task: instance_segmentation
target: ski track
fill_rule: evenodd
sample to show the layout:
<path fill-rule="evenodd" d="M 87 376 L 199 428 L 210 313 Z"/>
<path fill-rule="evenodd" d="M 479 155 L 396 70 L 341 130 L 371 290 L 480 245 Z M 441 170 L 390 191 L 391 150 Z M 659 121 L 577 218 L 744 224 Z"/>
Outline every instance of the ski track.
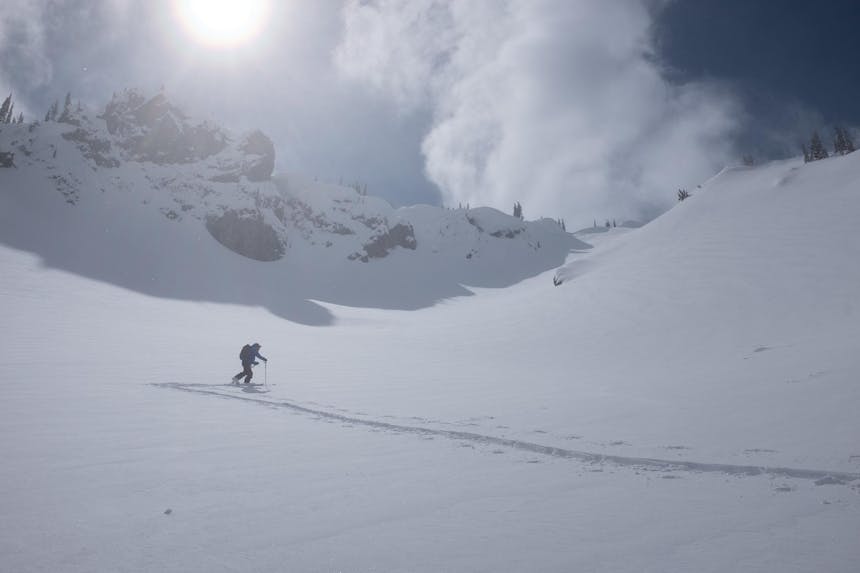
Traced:
<path fill-rule="evenodd" d="M 484 445 L 498 446 L 563 459 L 571 459 L 587 463 L 609 463 L 619 466 L 664 471 L 680 471 L 720 473 L 736 476 L 751 476 L 768 475 L 774 477 L 825 480 L 829 484 L 843 484 L 860 479 L 860 473 L 781 467 L 725 464 L 652 458 L 631 457 L 567 449 L 530 442 L 475 433 L 404 425 L 352 417 L 323 410 L 317 410 L 286 401 L 276 401 L 230 394 L 207 388 L 219 388 L 211 385 L 172 383 L 151 383 L 152 386 L 243 401 L 265 406 L 288 409 L 322 418 L 378 429 L 424 436 L 436 436 L 454 440 L 468 441 Z"/>

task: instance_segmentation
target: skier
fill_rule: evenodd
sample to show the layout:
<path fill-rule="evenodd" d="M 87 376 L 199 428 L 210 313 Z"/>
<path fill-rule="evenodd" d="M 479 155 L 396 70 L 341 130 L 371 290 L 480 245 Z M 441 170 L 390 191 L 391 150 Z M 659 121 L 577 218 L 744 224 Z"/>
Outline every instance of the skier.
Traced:
<path fill-rule="evenodd" d="M 266 358 L 259 354 L 259 350 L 262 346 L 258 343 L 253 343 L 242 348 L 239 356 L 242 363 L 243 371 L 235 375 L 232 379 L 234 383 L 239 381 L 243 376 L 245 379 L 244 384 L 249 384 L 253 376 L 252 365 L 258 365 L 257 358 L 267 362 Z"/>

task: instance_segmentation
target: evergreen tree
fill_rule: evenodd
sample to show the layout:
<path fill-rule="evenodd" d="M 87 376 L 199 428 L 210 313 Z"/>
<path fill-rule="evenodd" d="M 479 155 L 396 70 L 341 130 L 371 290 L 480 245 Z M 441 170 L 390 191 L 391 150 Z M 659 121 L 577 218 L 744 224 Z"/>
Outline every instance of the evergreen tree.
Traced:
<path fill-rule="evenodd" d="M 807 163 L 811 161 L 811 156 L 807 147 L 806 144 L 802 144 L 802 150 L 803 154 L 804 162 Z"/>
<path fill-rule="evenodd" d="M 683 201 L 687 199 L 691 196 L 689 192 L 687 190 L 683 189 L 679 189 L 677 195 L 678 200 L 679 202 Z"/>
<path fill-rule="evenodd" d="M 58 120 L 60 122 L 67 122 L 71 117 L 71 113 L 72 109 L 71 107 L 72 103 L 71 98 L 71 93 L 67 92 L 64 103 L 63 111 Z"/>
<path fill-rule="evenodd" d="M 23 124 L 24 122 L 24 117 L 23 112 L 20 112 L 18 118 L 17 123 L 19 124 Z"/>
<path fill-rule="evenodd" d="M 518 202 L 514 203 L 513 216 L 522 220 L 523 218 L 523 210 L 521 204 Z"/>
<path fill-rule="evenodd" d="M 834 144 L 834 154 L 843 155 L 853 152 L 855 150 L 853 141 L 848 131 L 840 126 L 836 126 L 834 129 L 835 133 Z"/>
<path fill-rule="evenodd" d="M 853 153 L 856 149 L 853 139 L 850 134 L 848 130 L 843 129 L 843 136 L 845 140 L 845 154 Z"/>
<path fill-rule="evenodd" d="M 46 117 L 46 121 L 55 121 L 57 120 L 59 104 L 56 100 L 55 101 L 50 108 Z"/>
<path fill-rule="evenodd" d="M 830 157 L 822 142 L 817 130 L 813 134 L 810 144 L 811 161 L 816 161 Z"/>
<path fill-rule="evenodd" d="M 10 93 L 0 106 L 0 123 L 9 123 L 8 117 L 9 119 L 11 116 L 13 104 L 12 103 L 12 94 Z"/>
<path fill-rule="evenodd" d="M 833 144 L 834 151 L 834 155 L 844 155 L 845 142 L 841 127 L 839 126 L 835 126 L 834 129 L 835 134 Z"/>

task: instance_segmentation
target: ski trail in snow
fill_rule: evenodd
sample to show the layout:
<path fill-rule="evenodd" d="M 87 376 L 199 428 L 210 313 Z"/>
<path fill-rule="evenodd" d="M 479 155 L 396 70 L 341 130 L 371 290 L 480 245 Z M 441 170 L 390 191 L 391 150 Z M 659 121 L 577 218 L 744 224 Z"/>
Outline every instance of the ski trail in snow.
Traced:
<path fill-rule="evenodd" d="M 717 473 L 739 476 L 750 476 L 767 475 L 778 477 L 822 480 L 842 484 L 860 479 L 860 474 L 840 471 L 749 465 L 739 465 L 623 456 L 567 449 L 520 440 L 510 439 L 470 432 L 447 430 L 397 424 L 369 419 L 357 418 L 322 410 L 312 409 L 290 402 L 235 395 L 213 390 L 213 386 L 175 383 L 151 383 L 152 386 L 243 401 L 265 406 L 288 409 L 322 418 L 389 431 L 426 436 L 435 436 L 487 445 L 499 446 L 564 459 L 571 459 L 589 463 L 610 463 L 618 466 L 644 468 L 665 471 L 682 471 Z"/>

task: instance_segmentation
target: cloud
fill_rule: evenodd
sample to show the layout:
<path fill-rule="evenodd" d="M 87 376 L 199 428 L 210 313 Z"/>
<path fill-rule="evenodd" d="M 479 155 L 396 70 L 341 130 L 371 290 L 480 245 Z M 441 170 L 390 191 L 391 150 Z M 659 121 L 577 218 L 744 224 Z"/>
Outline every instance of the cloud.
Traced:
<path fill-rule="evenodd" d="M 739 111 L 734 97 L 724 88 L 703 83 L 675 86 L 665 80 L 651 50 L 652 13 L 644 0 L 347 0 L 342 12 L 343 34 L 334 59 L 343 76 L 356 79 L 395 102 L 404 113 L 429 107 L 434 119 L 422 145 L 427 176 L 441 189 L 446 203 L 486 204 L 508 210 L 515 201 L 522 201 L 527 216 L 561 216 L 580 223 L 596 217 L 641 217 L 669 204 L 679 186 L 694 186 L 732 159 L 732 140 Z"/>
<path fill-rule="evenodd" d="M 51 80 L 53 72 L 53 66 L 46 54 L 45 30 L 42 23 L 45 2 L 32 2 L 25 0 L 8 0 L 4 5 L 0 18 L 0 90 L 5 94 L 14 88 L 33 89 L 47 85 Z M 16 98 L 16 110 L 21 110 L 22 102 Z"/>
<path fill-rule="evenodd" d="M 0 16 L 0 87 L 4 92 L 15 91 L 16 110 L 44 105 L 44 99 L 62 97 L 60 91 L 67 90 L 74 84 L 82 83 L 77 75 L 81 68 L 67 69 L 68 60 L 78 57 L 81 53 L 102 51 L 117 56 L 116 51 L 105 50 L 103 38 L 123 39 L 128 23 L 124 18 L 131 0 L 106 0 L 84 3 L 71 0 L 6 0 Z M 24 113 L 31 118 L 41 114 Z M 56 88 L 59 79 L 65 85 Z"/>

